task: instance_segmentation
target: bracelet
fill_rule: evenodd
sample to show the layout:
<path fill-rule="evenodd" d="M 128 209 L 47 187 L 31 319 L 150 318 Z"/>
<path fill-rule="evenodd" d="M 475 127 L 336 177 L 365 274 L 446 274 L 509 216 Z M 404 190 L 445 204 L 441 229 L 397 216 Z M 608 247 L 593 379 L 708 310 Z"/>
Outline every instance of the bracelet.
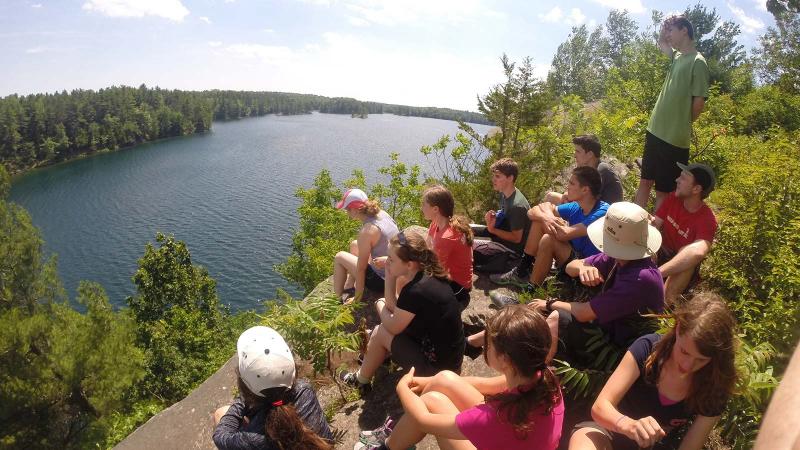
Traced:
<path fill-rule="evenodd" d="M 620 421 L 625 418 L 627 418 L 629 417 L 625 415 L 621 415 L 616 421 L 614 427 L 616 431 L 616 432 L 620 433 L 619 426 Z"/>
<path fill-rule="evenodd" d="M 552 305 L 558 300 L 554 299 L 549 299 L 546 301 L 546 305 L 545 307 L 546 311 L 551 312 L 553 311 Z"/>

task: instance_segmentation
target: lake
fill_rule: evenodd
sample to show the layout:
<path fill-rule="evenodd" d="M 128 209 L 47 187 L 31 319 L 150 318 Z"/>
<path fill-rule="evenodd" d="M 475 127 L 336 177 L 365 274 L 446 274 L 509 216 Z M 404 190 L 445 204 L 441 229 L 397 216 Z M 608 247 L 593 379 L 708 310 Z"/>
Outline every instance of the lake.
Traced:
<path fill-rule="evenodd" d="M 256 308 L 261 300 L 273 298 L 279 287 L 296 296 L 303 291 L 277 274 L 272 267 L 284 261 L 290 252 L 291 238 L 298 221 L 296 209 L 300 201 L 293 196 L 297 187 L 309 187 L 322 168 L 330 170 L 336 182 L 349 178 L 353 169 L 362 168 L 371 182 L 380 180 L 377 168 L 388 165 L 390 152 L 397 152 L 404 163 L 419 163 L 425 172 L 426 160 L 418 148 L 435 143 L 442 135 L 458 133 L 457 122 L 434 119 L 371 114 L 365 121 L 345 115 L 315 114 L 297 116 L 269 116 L 229 122 L 215 122 L 210 133 L 160 141 L 39 169 L 13 180 L 10 199 L 27 209 L 46 242 L 45 251 L 58 255 L 59 274 L 69 295 L 73 299 L 80 279 L 102 283 L 113 305 L 124 306 L 126 297 L 136 292 L 131 279 L 147 242 L 154 242 L 156 231 L 174 235 L 188 245 L 194 263 L 203 265 L 216 280 L 220 300 L 234 309 Z M 491 127 L 473 124 L 475 130 L 484 135 Z"/>

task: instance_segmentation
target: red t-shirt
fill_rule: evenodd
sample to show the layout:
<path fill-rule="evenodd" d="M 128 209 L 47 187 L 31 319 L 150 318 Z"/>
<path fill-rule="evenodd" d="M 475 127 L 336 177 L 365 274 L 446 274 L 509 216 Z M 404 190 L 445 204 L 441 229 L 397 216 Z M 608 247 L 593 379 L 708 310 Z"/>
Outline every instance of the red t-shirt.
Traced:
<path fill-rule="evenodd" d="M 683 201 L 677 198 L 673 191 L 663 202 L 655 215 L 663 220 L 661 231 L 663 239 L 662 245 L 672 252 L 676 252 L 685 246 L 700 239 L 712 242 L 717 228 L 717 221 L 711 209 L 705 203 L 695 212 L 691 213 L 684 207 Z"/>
<path fill-rule="evenodd" d="M 471 289 L 472 285 L 472 250 L 471 246 L 467 245 L 464 235 L 450 226 L 440 230 L 433 221 L 428 229 L 428 235 L 431 239 L 433 249 L 442 266 L 448 271 L 452 280 L 464 287 Z"/>

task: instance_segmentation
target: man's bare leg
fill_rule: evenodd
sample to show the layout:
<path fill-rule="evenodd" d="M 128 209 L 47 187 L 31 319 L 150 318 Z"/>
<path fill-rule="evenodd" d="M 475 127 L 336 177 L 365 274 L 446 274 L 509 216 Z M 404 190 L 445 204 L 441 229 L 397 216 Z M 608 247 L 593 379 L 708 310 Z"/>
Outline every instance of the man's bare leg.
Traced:
<path fill-rule="evenodd" d="M 556 260 L 557 266 L 561 266 L 568 259 L 571 252 L 571 245 L 567 242 L 559 241 L 550 235 L 546 235 L 541 238 L 533 269 L 530 278 L 530 282 L 537 286 L 542 284 L 550 270 L 554 259 Z"/>
<path fill-rule="evenodd" d="M 634 198 L 634 202 L 646 210 L 649 202 L 650 197 L 650 193 L 653 187 L 655 182 L 654 180 L 641 179 L 636 193 Z"/>

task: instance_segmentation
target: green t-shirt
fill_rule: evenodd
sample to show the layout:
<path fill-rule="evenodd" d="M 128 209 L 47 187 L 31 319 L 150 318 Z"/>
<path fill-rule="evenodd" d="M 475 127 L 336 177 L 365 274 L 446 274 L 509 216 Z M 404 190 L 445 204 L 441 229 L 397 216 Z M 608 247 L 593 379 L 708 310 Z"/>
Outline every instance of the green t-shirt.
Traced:
<path fill-rule="evenodd" d="M 650 117 L 647 129 L 650 133 L 662 140 L 674 146 L 688 149 L 690 145 L 692 105 L 692 97 L 708 97 L 709 79 L 709 70 L 705 59 L 699 52 L 692 52 L 684 54 L 675 51 L 668 73 Z"/>

